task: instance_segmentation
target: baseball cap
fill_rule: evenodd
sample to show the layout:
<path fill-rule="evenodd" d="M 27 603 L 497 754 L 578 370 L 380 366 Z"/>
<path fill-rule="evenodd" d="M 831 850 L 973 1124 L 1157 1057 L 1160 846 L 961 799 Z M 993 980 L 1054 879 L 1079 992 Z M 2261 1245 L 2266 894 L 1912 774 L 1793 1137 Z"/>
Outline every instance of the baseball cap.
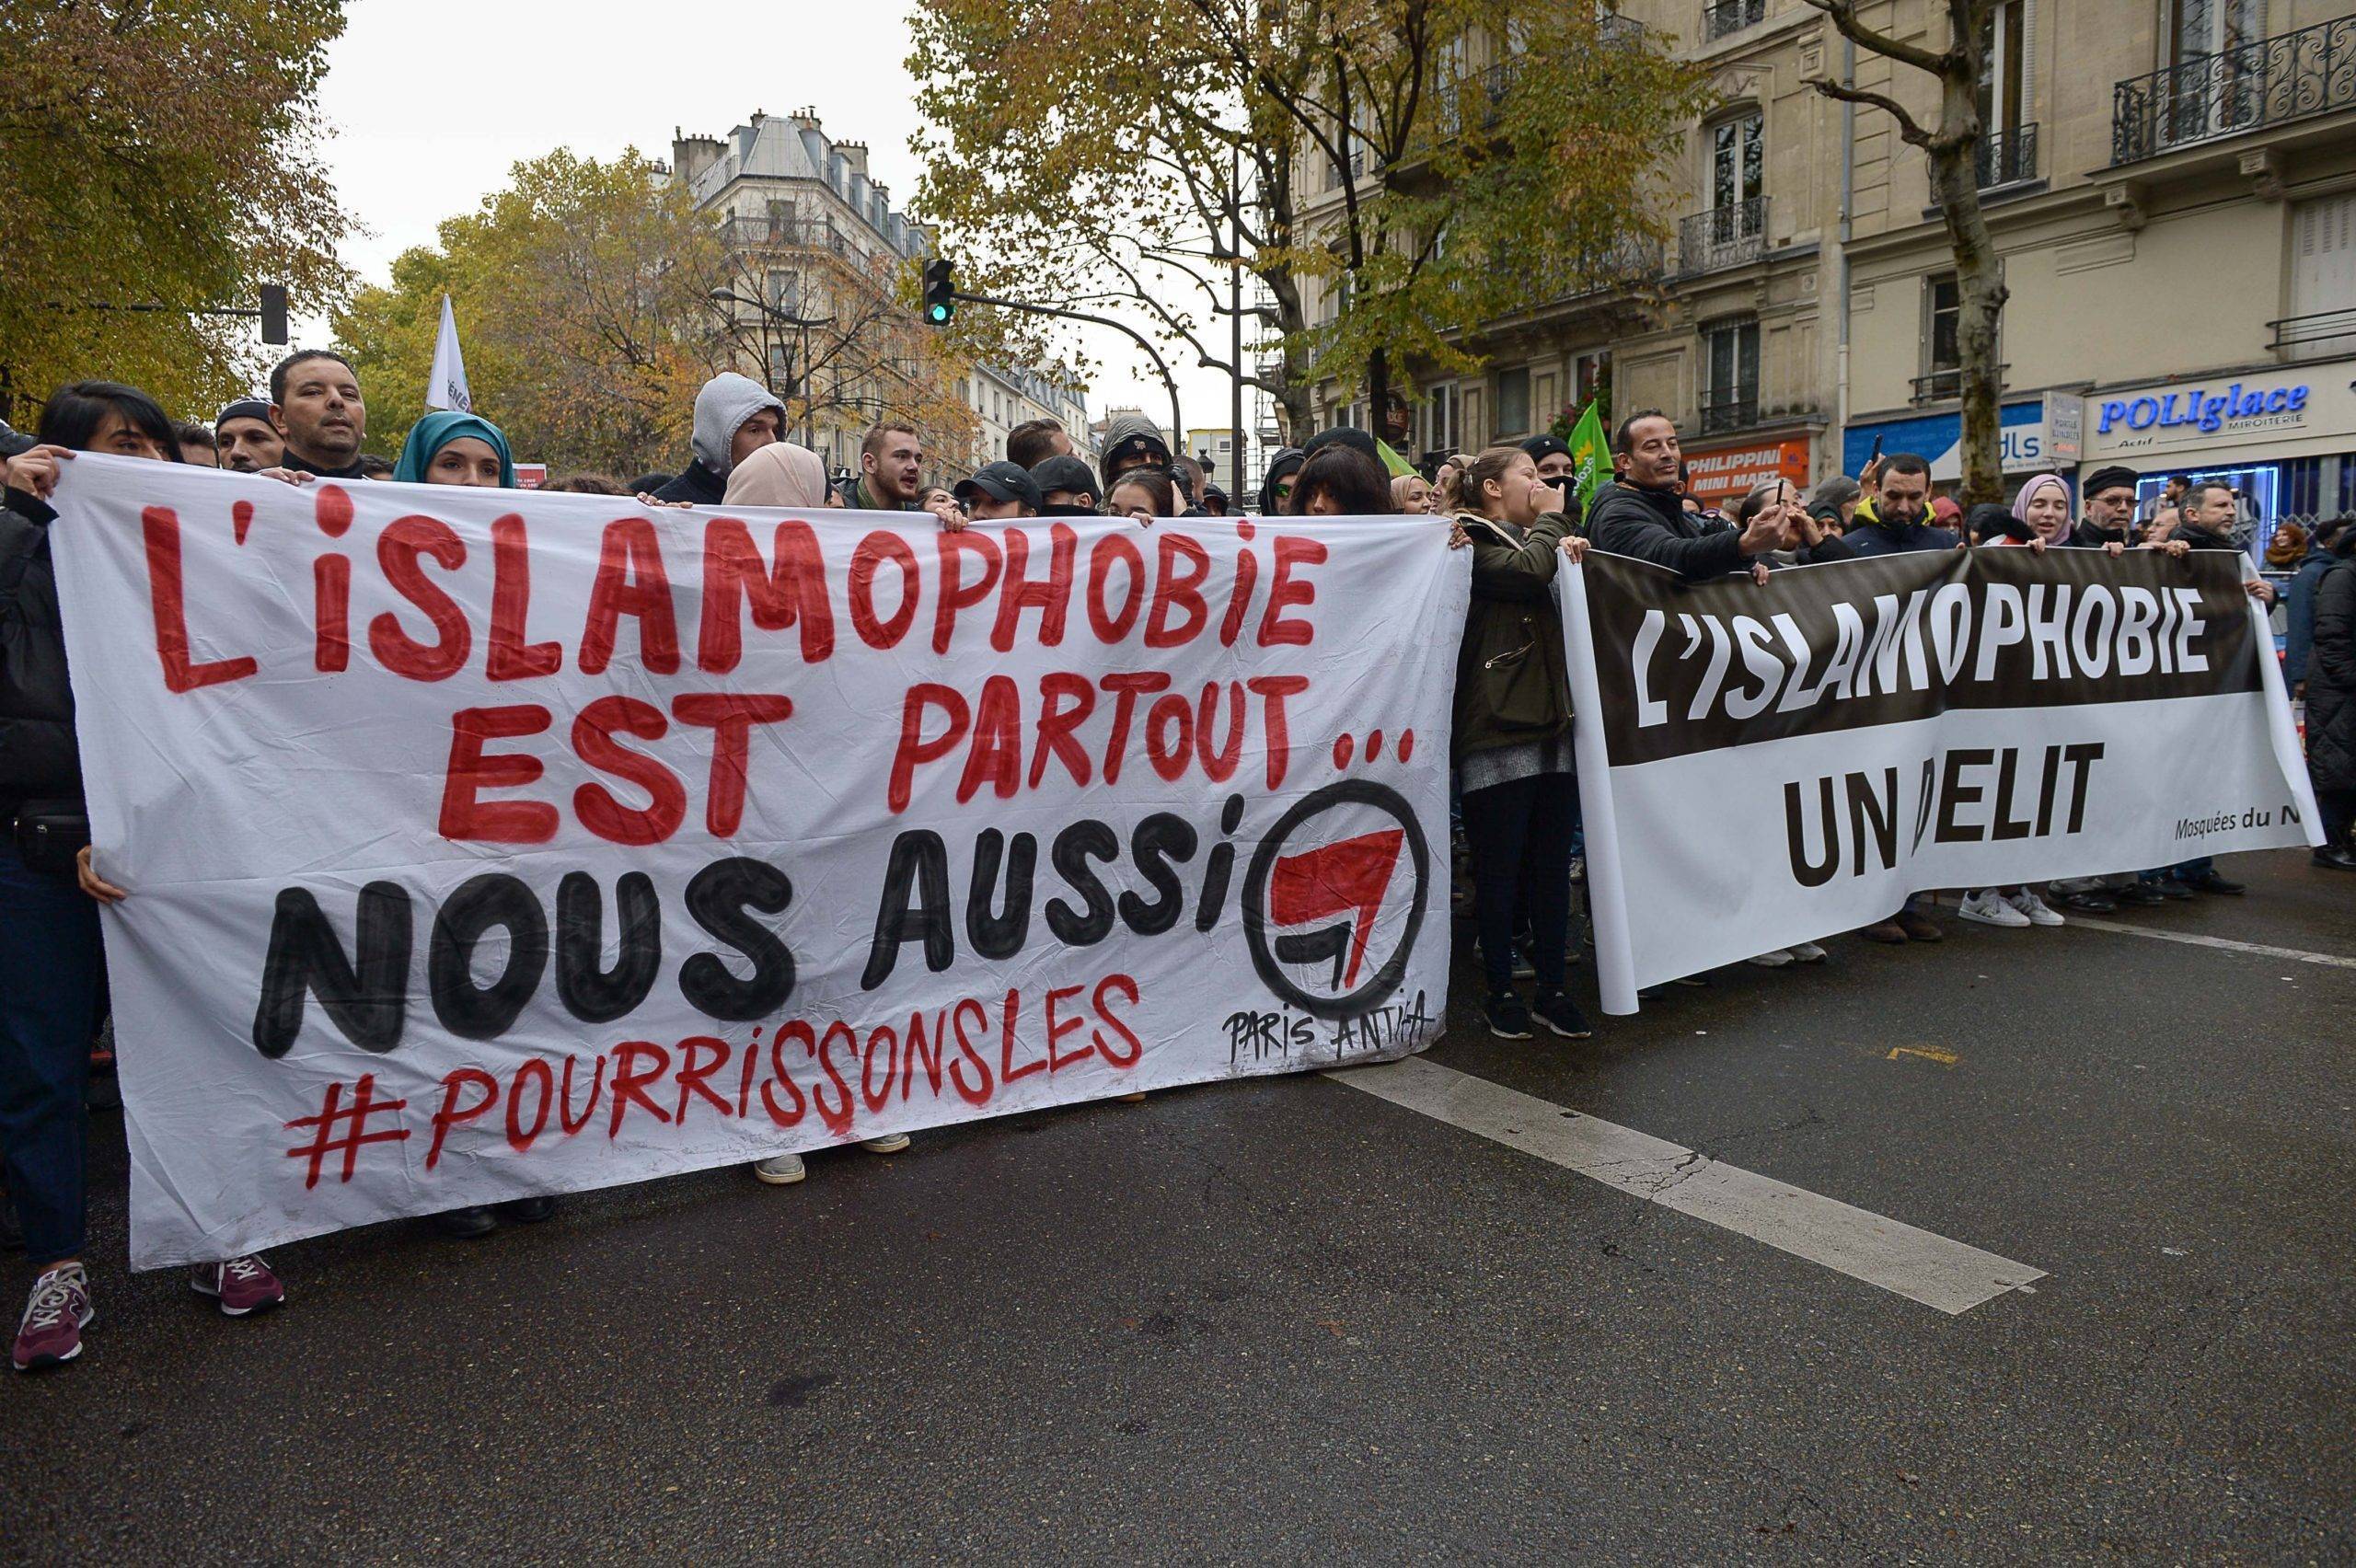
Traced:
<path fill-rule="evenodd" d="M 1049 456 L 1032 467 L 1029 476 L 1041 497 L 1058 491 L 1100 496 L 1102 487 L 1096 474 L 1087 462 L 1074 455 L 1063 454 Z"/>
<path fill-rule="evenodd" d="M 1570 455 L 1569 446 L 1562 438 L 1550 432 L 1530 437 L 1519 444 L 1534 460 L 1542 461 L 1549 455 Z"/>
<path fill-rule="evenodd" d="M 1035 510 L 1040 504 L 1041 491 L 1029 471 L 1011 461 L 1001 460 L 985 466 L 969 478 L 957 483 L 952 493 L 961 502 L 969 500 L 977 491 L 999 502 L 1018 501 Z"/>

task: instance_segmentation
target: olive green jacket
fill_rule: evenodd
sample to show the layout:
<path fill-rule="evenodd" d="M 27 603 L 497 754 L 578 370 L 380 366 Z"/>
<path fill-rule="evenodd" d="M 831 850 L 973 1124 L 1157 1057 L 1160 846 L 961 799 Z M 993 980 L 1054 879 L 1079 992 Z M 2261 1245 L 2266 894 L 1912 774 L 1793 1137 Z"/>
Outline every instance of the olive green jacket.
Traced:
<path fill-rule="evenodd" d="M 1570 727 L 1572 709 L 1561 627 L 1553 584 L 1572 520 L 1560 513 L 1542 515 L 1525 534 L 1476 514 L 1464 513 L 1457 519 L 1472 541 L 1472 596 L 1459 655 L 1454 704 L 1453 761 L 1474 752 L 1563 735 Z"/>

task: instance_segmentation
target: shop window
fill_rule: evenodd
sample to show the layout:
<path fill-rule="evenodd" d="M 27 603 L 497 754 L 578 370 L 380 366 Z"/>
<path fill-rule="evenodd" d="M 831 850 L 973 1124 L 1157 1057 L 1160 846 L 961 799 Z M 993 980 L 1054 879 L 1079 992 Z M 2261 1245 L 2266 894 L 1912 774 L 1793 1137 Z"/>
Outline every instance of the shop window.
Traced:
<path fill-rule="evenodd" d="M 1498 372 L 1496 384 L 1496 428 L 1499 437 L 1522 435 L 1530 430 L 1530 376 L 1527 366 Z"/>

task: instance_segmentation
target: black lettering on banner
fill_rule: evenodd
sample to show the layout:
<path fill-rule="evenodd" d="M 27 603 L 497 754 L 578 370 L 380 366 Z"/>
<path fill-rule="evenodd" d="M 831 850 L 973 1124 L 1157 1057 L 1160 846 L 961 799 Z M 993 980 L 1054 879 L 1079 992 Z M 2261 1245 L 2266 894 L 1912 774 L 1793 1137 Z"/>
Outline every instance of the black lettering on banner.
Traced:
<path fill-rule="evenodd" d="M 453 1033 L 466 1039 L 489 1040 L 504 1032 L 527 1003 L 545 974 L 550 951 L 547 918 L 537 895 L 521 880 L 503 872 L 486 872 L 468 879 L 443 902 L 433 921 L 429 950 L 428 989 L 437 1020 Z M 500 974 L 487 986 L 477 986 L 470 969 L 480 940 L 494 927 L 504 928 L 509 935 L 508 952 Z"/>
<path fill-rule="evenodd" d="M 617 884 L 618 955 L 612 971 L 600 967 L 604 947 L 603 893 L 595 877 L 575 870 L 562 877 L 558 889 L 555 941 L 556 980 L 560 1001 L 573 1017 L 586 1022 L 608 1022 L 633 1010 L 648 996 L 659 971 L 662 950 L 660 901 L 651 876 L 638 870 L 622 875 Z"/>
<path fill-rule="evenodd" d="M 1019 952 L 1027 940 L 1033 901 L 1037 855 L 1036 838 L 1029 833 L 1016 833 L 1010 845 L 1003 832 L 994 827 L 982 830 L 976 836 L 966 917 L 967 938 L 981 957 L 999 961 Z M 995 897 L 1002 859 L 1005 866 L 1005 888 L 1002 904 Z"/>
<path fill-rule="evenodd" d="M 894 841 L 879 901 L 870 952 L 860 981 L 862 990 L 873 990 L 888 978 L 896 963 L 899 947 L 909 940 L 921 940 L 929 970 L 937 973 L 948 968 L 954 959 L 953 924 L 949 901 L 946 849 L 939 832 L 913 828 L 900 833 Z"/>
<path fill-rule="evenodd" d="M 331 1021 L 353 1045 L 379 1055 L 395 1049 L 402 1037 L 413 941 L 411 895 L 397 882 L 379 881 L 366 884 L 356 898 L 355 960 L 347 953 L 314 894 L 305 888 L 286 888 L 277 897 L 253 1027 L 253 1041 L 262 1056 L 283 1058 L 299 1035 L 306 994 L 316 994 Z"/>
<path fill-rule="evenodd" d="M 1184 890 L 1171 862 L 1191 861 L 1199 842 L 1193 824 L 1172 813 L 1156 813 L 1142 819 L 1132 832 L 1131 857 L 1140 873 L 1151 884 L 1159 897 L 1149 902 L 1126 891 L 1118 897 L 1119 917 L 1131 931 L 1140 936 L 1157 934 L 1173 928 L 1184 910 Z"/>
<path fill-rule="evenodd" d="M 1059 897 L 1046 905 L 1046 924 L 1057 940 L 1071 947 L 1090 946 L 1103 940 L 1112 931 L 1116 909 L 1112 896 L 1089 861 L 1092 859 L 1111 862 L 1117 859 L 1120 844 L 1113 828 L 1101 821 L 1086 819 L 1067 825 L 1056 837 L 1050 851 L 1051 864 L 1085 903 L 1084 914 Z"/>
<path fill-rule="evenodd" d="M 679 987 L 688 1004 L 710 1018 L 742 1022 L 767 1017 L 782 1007 L 793 992 L 797 971 L 791 951 L 773 929 L 746 912 L 778 915 L 791 905 L 793 886 L 785 872 L 766 861 L 736 856 L 704 866 L 688 882 L 685 901 L 688 913 L 708 934 L 739 951 L 752 964 L 752 974 L 740 980 L 716 954 L 698 952 L 681 964 Z"/>

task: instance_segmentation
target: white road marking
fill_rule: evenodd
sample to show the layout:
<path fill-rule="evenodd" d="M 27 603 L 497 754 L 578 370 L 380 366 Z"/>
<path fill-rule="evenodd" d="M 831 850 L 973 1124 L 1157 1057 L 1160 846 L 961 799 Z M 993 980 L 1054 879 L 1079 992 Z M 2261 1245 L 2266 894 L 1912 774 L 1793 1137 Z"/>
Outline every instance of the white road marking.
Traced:
<path fill-rule="evenodd" d="M 2321 965 L 2356 969 L 2356 958 L 2230 940 L 2205 935 L 2153 928 L 2073 913 L 2066 917 L 2069 922 L 2099 930 Z"/>
<path fill-rule="evenodd" d="M 1712 1223 L 1947 1313 L 1956 1315 L 2046 1275 L 2043 1271 L 1711 1159 L 1666 1140 L 1575 1112 L 1417 1056 L 1390 1064 L 1328 1071 L 1334 1081 L 1606 1183 L 1638 1197 Z"/>

